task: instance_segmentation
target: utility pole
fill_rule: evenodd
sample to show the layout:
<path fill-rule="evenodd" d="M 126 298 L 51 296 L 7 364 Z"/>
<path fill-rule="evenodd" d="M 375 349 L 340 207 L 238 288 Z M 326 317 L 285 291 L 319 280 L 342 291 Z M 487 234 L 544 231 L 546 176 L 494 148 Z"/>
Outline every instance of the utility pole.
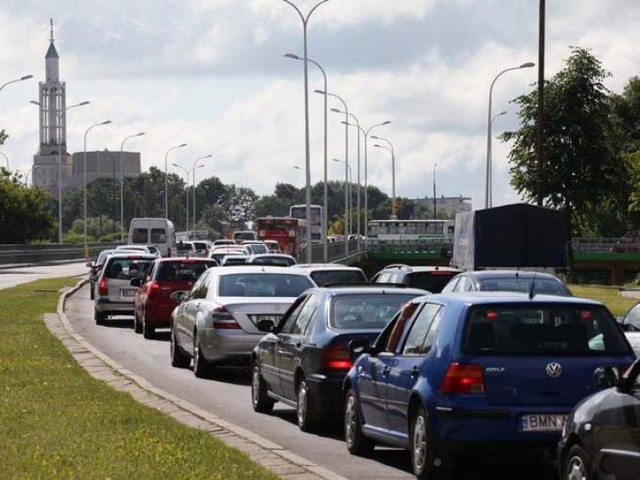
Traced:
<path fill-rule="evenodd" d="M 536 197 L 538 206 L 542 206 L 543 202 L 543 185 L 542 176 L 544 164 L 544 149 L 543 145 L 544 133 L 544 77 L 545 55 L 545 6 L 546 0 L 539 0 L 539 44 L 538 73 L 538 104 L 537 127 L 536 150 L 537 161 L 536 168 Z"/>

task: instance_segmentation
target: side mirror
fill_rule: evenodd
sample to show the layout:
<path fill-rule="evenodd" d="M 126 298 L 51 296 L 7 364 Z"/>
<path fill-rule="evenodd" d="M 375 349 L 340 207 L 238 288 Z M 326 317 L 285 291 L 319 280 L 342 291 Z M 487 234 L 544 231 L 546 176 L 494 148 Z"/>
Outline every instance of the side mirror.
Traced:
<path fill-rule="evenodd" d="M 594 382 L 598 387 L 605 388 L 609 388 L 615 386 L 619 384 L 619 377 L 618 370 L 613 367 L 608 366 L 606 367 L 601 367 L 597 368 L 594 372 Z"/>
<path fill-rule="evenodd" d="M 89 268 L 93 268 L 93 266 L 94 266 L 92 261 L 87 262 L 85 265 L 87 265 L 85 266 Z"/>
<path fill-rule="evenodd" d="M 174 301 L 174 302 L 181 303 L 187 298 L 188 292 L 184 290 L 174 291 L 170 296 L 170 299 Z"/>
<path fill-rule="evenodd" d="M 131 286 L 135 286 L 138 287 L 142 285 L 142 279 L 140 278 L 133 278 L 132 280 L 131 278 L 130 284 Z"/>
<path fill-rule="evenodd" d="M 357 339 L 352 340 L 349 344 L 349 351 L 352 356 L 358 356 L 362 354 L 371 352 L 371 347 L 369 339 L 365 338 Z"/>
<path fill-rule="evenodd" d="M 270 333 L 274 331 L 275 329 L 275 325 L 273 321 L 269 319 L 262 319 L 257 322 L 257 327 L 259 331 Z"/>

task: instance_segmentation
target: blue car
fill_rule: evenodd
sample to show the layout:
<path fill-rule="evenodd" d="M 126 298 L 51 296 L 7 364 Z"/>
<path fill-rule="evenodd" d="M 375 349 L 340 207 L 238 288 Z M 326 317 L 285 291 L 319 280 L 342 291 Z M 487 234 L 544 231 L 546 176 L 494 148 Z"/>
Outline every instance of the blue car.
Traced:
<path fill-rule="evenodd" d="M 596 374 L 602 367 L 627 368 L 636 357 L 611 312 L 600 303 L 578 298 L 498 292 L 477 292 L 466 294 L 441 294 L 415 299 L 395 316 L 371 347 L 365 339 L 353 341 L 350 346 L 352 353 L 361 353 L 345 379 L 343 390 L 345 441 L 352 454 L 370 454 L 376 443 L 410 449 L 413 469 L 417 478 L 428 479 L 449 475 L 458 454 L 515 447 L 519 451 L 526 449 L 544 449 L 552 453 L 560 437 L 563 425 L 572 409 L 581 399 L 605 387 Z"/>

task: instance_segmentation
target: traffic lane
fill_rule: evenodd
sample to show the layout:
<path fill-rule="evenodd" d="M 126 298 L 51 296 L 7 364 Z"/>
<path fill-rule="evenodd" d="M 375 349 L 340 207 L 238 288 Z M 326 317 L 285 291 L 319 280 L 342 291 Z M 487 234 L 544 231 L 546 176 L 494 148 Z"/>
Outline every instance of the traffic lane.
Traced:
<path fill-rule="evenodd" d="M 196 379 L 190 369 L 178 369 L 170 366 L 168 332 L 161 333 L 157 339 L 147 340 L 132 332 L 132 317 L 117 317 L 113 320 L 108 320 L 105 326 L 96 326 L 93 317 L 93 303 L 89 298 L 89 289 L 85 286 L 67 301 L 67 315 L 74 329 L 93 345 L 126 368 L 149 381 L 153 385 L 239 426 L 256 433 L 313 462 L 348 478 L 356 480 L 375 479 L 413 479 L 408 452 L 396 449 L 378 448 L 370 459 L 349 455 L 343 440 L 340 426 L 328 427 L 319 432 L 311 434 L 301 432 L 297 426 L 294 410 L 277 403 L 272 415 L 257 414 L 252 410 L 250 398 L 250 375 L 247 369 L 221 369 L 215 379 Z M 456 480 L 512 479 L 514 470 L 518 472 L 518 478 L 525 480 L 554 480 L 553 468 L 540 461 L 527 461 L 523 473 L 522 462 L 495 457 L 490 460 L 495 464 L 486 464 L 479 459 L 464 463 L 456 474 Z"/>
<path fill-rule="evenodd" d="M 0 269 L 0 289 L 8 288 L 45 278 L 76 277 L 88 275 L 88 268 L 85 261 L 78 262 L 52 265 L 26 266 L 7 266 Z"/>

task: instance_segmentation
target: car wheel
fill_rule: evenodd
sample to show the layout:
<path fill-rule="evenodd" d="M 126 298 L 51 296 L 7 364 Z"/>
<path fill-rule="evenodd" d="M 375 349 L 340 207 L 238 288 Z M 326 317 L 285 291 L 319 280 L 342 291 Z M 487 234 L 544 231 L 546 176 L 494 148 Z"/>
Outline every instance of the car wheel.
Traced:
<path fill-rule="evenodd" d="M 563 476 L 561 480 L 590 480 L 591 477 L 589 471 L 587 455 L 583 448 L 579 445 L 574 445 L 569 451 L 566 457 L 562 471 L 563 471 Z"/>
<path fill-rule="evenodd" d="M 253 366 L 252 373 L 252 385 L 251 383 L 252 405 L 255 412 L 268 414 L 272 412 L 275 401 L 267 396 L 267 388 L 262 378 L 258 362 L 256 361 Z"/>
<path fill-rule="evenodd" d="M 194 336 L 193 359 L 193 371 L 196 377 L 201 378 L 208 378 L 214 373 L 215 367 L 206 360 L 202 354 L 201 348 L 201 344 L 197 330 Z"/>
<path fill-rule="evenodd" d="M 185 354 L 177 343 L 177 339 L 173 327 L 171 330 L 170 351 L 171 359 L 171 366 L 178 368 L 188 368 L 191 360 L 189 356 Z"/>
<path fill-rule="evenodd" d="M 155 338 L 155 327 L 149 324 L 146 320 L 146 314 L 143 314 L 142 319 L 142 328 L 141 326 L 142 333 L 145 339 L 151 339 Z"/>
<path fill-rule="evenodd" d="M 414 415 L 411 423 L 410 442 L 412 464 L 414 475 L 421 480 L 431 480 L 437 477 L 433 467 L 434 454 L 429 424 L 429 419 L 425 409 L 421 406 Z"/>
<path fill-rule="evenodd" d="M 359 409 L 356 394 L 354 390 L 350 389 L 347 394 L 345 402 L 344 421 L 344 434 L 347 447 L 350 453 L 356 455 L 365 455 L 371 453 L 375 446 L 374 441 L 362 435 L 361 422 L 359 416 Z"/>
<path fill-rule="evenodd" d="M 104 325 L 107 315 L 104 313 L 103 313 L 96 310 L 94 311 L 94 315 L 95 323 L 98 325 Z"/>
<path fill-rule="evenodd" d="M 309 389 L 304 378 L 299 383 L 297 391 L 297 404 L 296 413 L 298 425 L 301 430 L 307 432 L 311 431 L 315 427 L 312 417 L 313 417 L 313 413 Z"/>
<path fill-rule="evenodd" d="M 94 284 L 92 283 L 90 283 L 90 299 L 93 300 L 95 299 Z"/>
<path fill-rule="evenodd" d="M 142 333 L 142 326 L 137 313 L 134 309 L 134 332 L 138 334 Z"/>

